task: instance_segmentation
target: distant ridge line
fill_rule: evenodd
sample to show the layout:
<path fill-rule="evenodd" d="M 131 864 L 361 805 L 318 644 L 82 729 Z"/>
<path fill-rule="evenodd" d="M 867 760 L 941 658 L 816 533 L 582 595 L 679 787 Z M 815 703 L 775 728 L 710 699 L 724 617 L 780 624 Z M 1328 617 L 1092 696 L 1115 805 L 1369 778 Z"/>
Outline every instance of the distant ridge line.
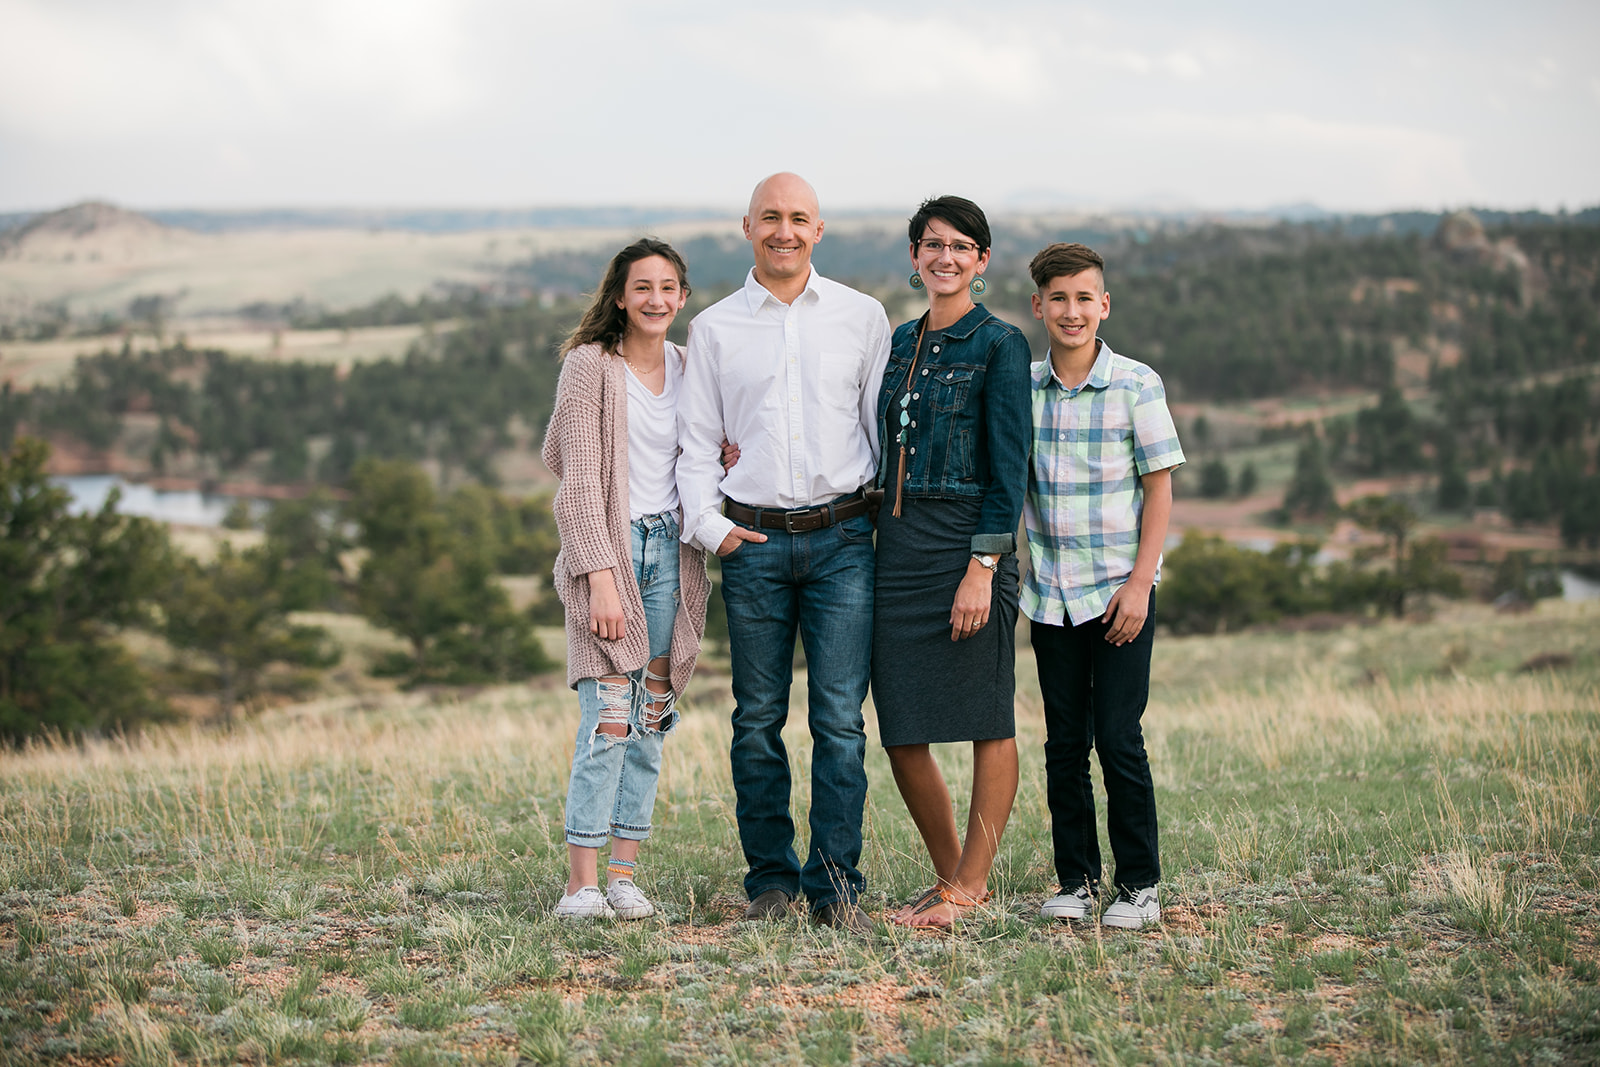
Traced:
<path fill-rule="evenodd" d="M 0 235 L 11 233 L 45 217 L 89 208 L 127 216 L 139 216 L 164 226 L 200 233 L 222 233 L 255 230 L 361 229 L 437 234 L 518 229 L 609 227 L 635 229 L 670 223 L 729 221 L 738 209 L 703 207 L 566 206 L 562 207 L 452 209 L 267 208 L 238 210 L 188 209 L 134 210 L 100 202 L 89 202 L 51 211 L 0 213 Z M 1110 221 L 1118 218 L 1135 227 L 1135 219 L 1181 224 L 1259 225 L 1279 222 L 1341 231 L 1352 237 L 1383 233 L 1430 233 L 1451 211 L 1399 211 L 1369 214 L 1332 213 L 1304 203 L 1259 210 L 1092 210 L 1064 207 L 1002 210 L 996 215 L 1022 217 L 1067 214 Z M 1600 204 L 1567 213 L 1468 207 L 1486 225 L 1600 225 Z M 833 212 L 835 218 L 884 215 L 886 210 L 847 210 Z"/>
<path fill-rule="evenodd" d="M 594 227 L 632 228 L 674 222 L 728 219 L 729 211 L 710 208 L 665 208 L 614 206 L 507 209 L 271 209 L 224 211 L 178 209 L 148 211 L 144 214 L 165 224 L 205 233 L 267 229 L 376 229 L 428 233 L 444 233 L 525 228 Z"/>

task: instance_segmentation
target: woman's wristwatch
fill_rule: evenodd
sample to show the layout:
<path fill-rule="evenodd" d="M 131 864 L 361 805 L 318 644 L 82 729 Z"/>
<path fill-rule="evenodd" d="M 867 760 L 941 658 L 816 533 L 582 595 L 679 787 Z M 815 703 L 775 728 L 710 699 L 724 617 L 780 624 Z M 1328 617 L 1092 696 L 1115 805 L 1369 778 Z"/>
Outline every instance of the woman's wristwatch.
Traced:
<path fill-rule="evenodd" d="M 976 553 L 972 553 L 971 558 L 976 561 L 987 570 L 993 573 L 996 571 L 997 563 L 997 557 L 988 554 Z"/>

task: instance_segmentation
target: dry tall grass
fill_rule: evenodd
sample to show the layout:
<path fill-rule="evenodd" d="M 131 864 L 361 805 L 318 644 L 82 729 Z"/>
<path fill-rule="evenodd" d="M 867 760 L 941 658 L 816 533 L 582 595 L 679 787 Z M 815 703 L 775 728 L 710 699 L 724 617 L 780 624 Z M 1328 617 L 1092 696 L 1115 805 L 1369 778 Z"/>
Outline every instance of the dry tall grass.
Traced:
<path fill-rule="evenodd" d="M 556 840 L 576 712 L 568 691 L 510 687 L 440 704 L 425 696 L 397 696 L 373 709 L 356 700 L 323 701 L 268 715 L 225 734 L 194 726 L 153 729 L 138 737 L 75 743 L 43 742 L 0 754 L 0 839 L 7 847 L 0 868 L 59 850 L 77 835 L 97 839 L 120 828 L 143 826 L 202 848 L 210 861 L 272 863 L 279 854 L 304 856 L 318 848 L 329 813 L 352 800 L 372 806 L 380 822 L 424 849 L 459 850 L 485 835 L 469 805 L 451 803 L 450 791 L 470 781 L 475 804 L 492 807 L 517 798 L 536 798 L 549 835 Z M 1179 788 L 1207 767 L 1229 778 L 1271 776 L 1289 765 L 1344 764 L 1402 749 L 1424 749 L 1442 767 L 1465 761 L 1483 772 L 1503 772 L 1516 790 L 1514 811 L 1480 813 L 1479 820 L 1515 824 L 1521 848 L 1558 853 L 1578 826 L 1600 809 L 1600 696 L 1593 687 L 1535 675 L 1494 682 L 1446 678 L 1403 686 L 1342 687 L 1326 675 L 1307 671 L 1270 688 L 1217 690 L 1176 705 L 1155 705 L 1147 717 L 1145 733 L 1160 785 Z M 715 809 L 732 825 L 726 693 L 702 685 L 666 748 L 660 794 L 671 803 Z M 1266 846 L 1254 815 L 1218 813 L 1219 844 L 1247 858 Z M 808 769 L 802 707 L 789 727 L 798 803 L 804 805 Z M 1036 753 L 1042 741 L 1042 716 L 1036 704 L 1020 708 L 1019 729 L 1024 754 Z M 950 762 L 952 783 L 959 793 L 969 769 L 959 750 Z M 874 790 L 878 801 L 893 803 L 886 778 Z"/>
<path fill-rule="evenodd" d="M 355 696 L 274 711 L 224 734 L 186 725 L 78 745 L 43 743 L 0 754 L 0 1010 L 0 1040 L 130 1063 L 255 1060 L 452 1062 L 456 1042 L 485 1039 L 497 1058 L 557 1062 L 858 1062 L 1273 1061 L 1313 1054 L 1373 1060 L 1571 1058 L 1594 1048 L 1582 1026 L 1600 950 L 1576 917 L 1594 906 L 1600 778 L 1600 691 L 1588 674 L 1352 682 L 1346 664 L 1301 655 L 1318 666 L 1197 685 L 1153 705 L 1144 722 L 1162 806 L 1166 926 L 1149 936 L 1064 928 L 1033 917 L 1053 886 L 1041 764 L 1042 716 L 1027 654 L 1018 663 L 1023 787 L 996 866 L 996 898 L 954 939 L 919 937 L 886 926 L 859 944 L 794 924 L 734 924 L 741 868 L 728 763 L 730 701 L 722 674 L 702 672 L 667 748 L 644 884 L 666 910 L 662 922 L 577 929 L 547 917 L 563 877 L 562 807 L 577 710 L 562 686 L 515 686 L 466 695 Z M 874 910 L 919 890 L 930 876 L 880 749 L 870 745 L 865 867 Z M 59 1039 L 10 1026 L 57 974 L 69 983 Z M 809 747 L 799 702 L 789 728 L 797 809 L 808 807 Z M 954 794 L 966 796 L 971 754 L 955 745 L 941 756 Z M 1270 659 L 1283 649 L 1234 637 L 1223 647 Z M 1208 650 L 1174 642 L 1175 660 Z"/>

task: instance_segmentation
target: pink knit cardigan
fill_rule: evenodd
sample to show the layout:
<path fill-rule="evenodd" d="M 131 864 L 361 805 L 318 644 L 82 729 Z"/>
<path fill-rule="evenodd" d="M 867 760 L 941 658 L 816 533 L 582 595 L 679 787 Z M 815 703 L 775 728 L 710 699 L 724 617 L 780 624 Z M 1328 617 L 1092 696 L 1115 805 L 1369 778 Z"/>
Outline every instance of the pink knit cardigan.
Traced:
<path fill-rule="evenodd" d="M 542 450 L 542 459 L 561 481 L 553 505 L 561 548 L 554 565 L 554 589 L 565 607 L 569 687 L 584 679 L 631 672 L 645 666 L 649 659 L 648 636 L 643 604 L 631 562 L 627 403 L 624 363 L 594 343 L 573 348 L 565 357 L 557 385 L 555 405 Z M 670 652 L 672 691 L 682 693 L 692 673 L 703 632 L 710 589 L 703 550 L 680 542 L 680 594 Z M 624 634 L 619 640 L 604 641 L 590 632 L 588 573 L 609 568 L 613 571 L 624 611 Z M 684 360 L 684 350 L 668 343 L 666 357 Z"/>

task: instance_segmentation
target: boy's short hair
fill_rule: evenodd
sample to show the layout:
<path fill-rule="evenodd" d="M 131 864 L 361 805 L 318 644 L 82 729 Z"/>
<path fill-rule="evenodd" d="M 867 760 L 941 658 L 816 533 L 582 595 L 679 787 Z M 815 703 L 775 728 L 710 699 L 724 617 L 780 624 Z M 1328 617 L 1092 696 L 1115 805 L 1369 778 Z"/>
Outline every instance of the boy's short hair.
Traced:
<path fill-rule="evenodd" d="M 1102 290 L 1104 286 L 1105 268 L 1103 258 L 1092 249 L 1081 243 L 1056 242 L 1039 251 L 1030 263 L 1030 274 L 1036 287 L 1042 290 L 1048 281 L 1057 277 L 1074 275 L 1091 268 L 1099 272 Z"/>

